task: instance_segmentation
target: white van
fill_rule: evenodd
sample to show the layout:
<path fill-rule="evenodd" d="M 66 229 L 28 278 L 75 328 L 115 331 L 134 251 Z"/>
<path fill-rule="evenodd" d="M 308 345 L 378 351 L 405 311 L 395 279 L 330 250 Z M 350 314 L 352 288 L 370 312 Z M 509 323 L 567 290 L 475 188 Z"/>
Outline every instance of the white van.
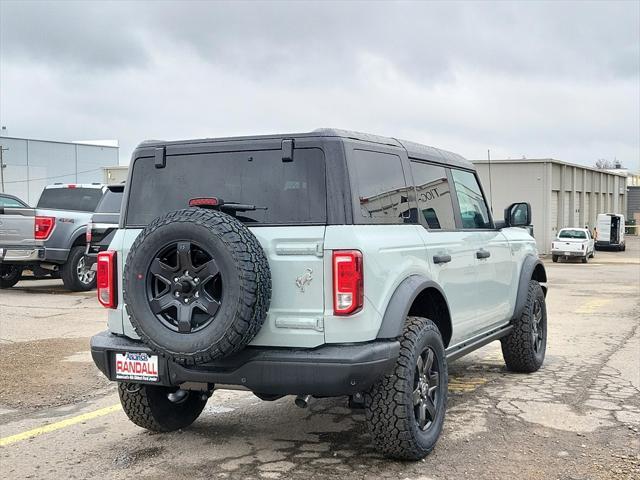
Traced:
<path fill-rule="evenodd" d="M 598 214 L 597 219 L 597 226 L 596 249 L 603 248 L 610 248 L 617 249 L 621 251 L 625 251 L 625 245 L 624 234 L 625 224 L 624 215 L 608 213 L 606 214 Z"/>

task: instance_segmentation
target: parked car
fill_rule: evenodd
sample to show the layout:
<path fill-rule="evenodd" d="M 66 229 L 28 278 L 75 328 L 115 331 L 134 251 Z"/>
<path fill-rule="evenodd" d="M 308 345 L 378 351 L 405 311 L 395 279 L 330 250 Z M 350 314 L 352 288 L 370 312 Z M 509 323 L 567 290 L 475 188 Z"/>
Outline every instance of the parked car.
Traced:
<path fill-rule="evenodd" d="M 557 262 L 560 258 L 564 259 L 573 258 L 580 258 L 583 263 L 587 263 L 589 258 L 595 257 L 595 243 L 590 231 L 586 228 L 563 228 L 558 233 L 557 237 L 552 243 L 552 258 L 553 262 Z"/>
<path fill-rule="evenodd" d="M 98 253 L 107 250 L 113 238 L 118 227 L 120 212 L 124 189 L 124 184 L 119 184 L 115 185 L 109 185 L 104 195 L 98 204 L 86 228 L 85 266 L 95 272 Z"/>
<path fill-rule="evenodd" d="M 596 249 L 616 249 L 623 252 L 626 248 L 625 239 L 625 217 L 620 214 L 607 213 L 597 215 L 597 237 L 595 245 Z"/>
<path fill-rule="evenodd" d="M 294 394 L 297 406 L 306 406 L 312 397 L 349 396 L 352 403 L 363 406 L 372 438 L 379 451 L 391 458 L 421 459 L 433 449 L 442 429 L 447 404 L 448 362 L 498 339 L 509 370 L 532 373 L 541 367 L 545 355 L 547 328 L 545 273 L 533 239 L 523 227 L 531 223 L 531 210 L 526 202 L 509 206 L 498 228 L 494 222 L 474 166 L 460 155 L 402 140 L 337 130 L 319 130 L 305 134 L 144 143 L 134 151 L 124 197 L 121 222 L 108 251 L 98 254 L 98 301 L 108 309 L 108 330 L 91 338 L 93 361 L 110 380 L 117 382 L 122 408 L 132 422 L 148 430 L 164 432 L 184 428 L 196 420 L 216 388 L 244 388 L 267 401 Z"/>
<path fill-rule="evenodd" d="M 15 196 L 3 193 L 0 193 L 0 208 L 29 208 L 28 204 L 23 201 Z"/>
<path fill-rule="evenodd" d="M 6 233 L 0 239 L 0 247 L 3 253 L 0 259 L 0 265 L 14 272 L 29 268 L 38 276 L 48 272 L 55 275 L 59 274 L 67 288 L 74 291 L 84 291 L 95 287 L 95 273 L 85 265 L 86 224 L 107 189 L 102 184 L 54 184 L 45 187 L 35 208 L 4 208 L 0 215 L 0 220 Z M 14 277 L 4 280 L 0 286 L 7 288 L 12 286 L 19 280 Z"/>
<path fill-rule="evenodd" d="M 13 218 L 10 218 L 9 214 L 4 211 L 5 208 L 12 209 L 29 209 L 28 204 L 15 196 L 3 193 L 0 193 L 0 245 L 4 244 L 6 239 L 15 237 L 18 233 L 17 229 L 22 226 L 20 222 L 21 218 L 14 223 Z M 0 288 L 7 288 L 14 285 L 20 280 L 22 273 L 22 268 L 16 265 L 1 263 L 6 249 L 0 246 Z M 18 219 L 18 214 L 10 216 Z"/>

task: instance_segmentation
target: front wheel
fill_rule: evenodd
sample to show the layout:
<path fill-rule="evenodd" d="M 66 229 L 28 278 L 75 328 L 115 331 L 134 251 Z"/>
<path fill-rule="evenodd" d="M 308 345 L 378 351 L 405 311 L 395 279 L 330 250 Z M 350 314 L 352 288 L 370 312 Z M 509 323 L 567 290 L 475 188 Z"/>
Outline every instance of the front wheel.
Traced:
<path fill-rule="evenodd" d="M 18 265 L 8 265 L 4 264 L 0 266 L 0 289 L 5 289 L 13 287 L 21 279 L 22 271 L 22 267 Z"/>
<path fill-rule="evenodd" d="M 433 450 L 442 430 L 447 402 L 448 379 L 447 366 L 444 347 L 440 332 L 432 321 L 421 317 L 408 317 L 401 341 L 400 353 L 393 371 L 384 377 L 365 394 L 365 412 L 369 429 L 376 445 L 385 456 L 396 459 L 415 460 L 422 459 Z"/>
<path fill-rule="evenodd" d="M 96 276 L 94 271 L 86 264 L 84 255 L 85 247 L 81 246 L 76 246 L 71 249 L 67 261 L 60 269 L 60 273 L 64 286 L 71 291 L 87 291 L 96 287 Z"/>
<path fill-rule="evenodd" d="M 171 432 L 191 425 L 200 415 L 207 401 L 200 392 L 186 392 L 186 396 L 178 401 L 170 401 L 169 395 L 176 392 L 176 388 L 130 383 L 118 383 L 118 391 L 122 407 L 128 418 L 135 424 L 145 429 L 157 432 Z"/>
<path fill-rule="evenodd" d="M 529 373 L 537 371 L 542 365 L 545 357 L 547 334 L 547 318 L 545 296 L 542 288 L 537 281 L 531 279 L 529 283 L 525 307 L 519 318 L 514 320 L 511 332 L 501 340 L 503 356 L 508 369 L 514 372 Z"/>

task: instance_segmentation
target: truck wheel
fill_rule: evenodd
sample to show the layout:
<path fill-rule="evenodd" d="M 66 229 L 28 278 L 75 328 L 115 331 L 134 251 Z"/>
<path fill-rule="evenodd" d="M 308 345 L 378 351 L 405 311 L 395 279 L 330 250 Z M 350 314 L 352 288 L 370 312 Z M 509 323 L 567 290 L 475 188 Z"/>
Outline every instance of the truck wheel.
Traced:
<path fill-rule="evenodd" d="M 418 460 L 423 458 L 433 450 L 442 430 L 447 403 L 448 375 L 444 346 L 440 332 L 432 321 L 421 317 L 408 317 L 401 341 L 400 353 L 393 372 L 385 376 L 364 395 L 366 420 L 374 442 L 383 454 L 389 458 L 411 460 Z"/>
<path fill-rule="evenodd" d="M 233 354 L 250 342 L 264 322 L 271 298 L 271 277 L 267 258 L 258 240 L 240 221 L 222 212 L 195 208 L 191 208 L 168 213 L 151 222 L 136 239 L 129 252 L 124 273 L 124 299 L 133 327 L 144 342 L 157 352 L 183 365 L 192 365 L 204 363 Z"/>
<path fill-rule="evenodd" d="M 594 250 L 593 249 L 590 255 L 590 258 L 593 258 L 591 259 L 595 258 L 595 247 Z"/>
<path fill-rule="evenodd" d="M 513 328 L 509 334 L 501 340 L 501 345 L 504 359 L 508 369 L 515 372 L 528 373 L 537 371 L 543 363 L 546 349 L 547 329 L 547 318 L 545 298 L 542 288 L 537 281 L 531 280 L 528 288 L 526 304 L 520 317 L 513 321 Z"/>
<path fill-rule="evenodd" d="M 10 265 L 4 264 L 0 266 L 0 289 L 5 289 L 10 288 L 16 284 L 21 279 L 22 271 L 22 267 L 18 265 Z"/>
<path fill-rule="evenodd" d="M 557 263 L 558 261 L 558 256 L 556 255 L 552 255 L 552 259 L 553 263 Z"/>
<path fill-rule="evenodd" d="M 581 258 L 582 263 L 588 263 L 589 255 L 587 254 L 585 254 L 585 256 Z"/>
<path fill-rule="evenodd" d="M 69 290 L 74 291 L 87 291 L 96 287 L 96 274 L 86 265 L 84 255 L 85 247 L 81 246 L 76 246 L 71 249 L 66 263 L 61 266 L 60 273 L 64 286 Z"/>
<path fill-rule="evenodd" d="M 122 408 L 130 420 L 135 424 L 145 429 L 157 432 L 170 432 L 189 426 L 198 418 L 207 402 L 199 392 L 187 392 L 186 397 L 176 402 L 169 400 L 168 395 L 176 391 L 176 388 L 130 383 L 118 383 L 118 391 Z"/>

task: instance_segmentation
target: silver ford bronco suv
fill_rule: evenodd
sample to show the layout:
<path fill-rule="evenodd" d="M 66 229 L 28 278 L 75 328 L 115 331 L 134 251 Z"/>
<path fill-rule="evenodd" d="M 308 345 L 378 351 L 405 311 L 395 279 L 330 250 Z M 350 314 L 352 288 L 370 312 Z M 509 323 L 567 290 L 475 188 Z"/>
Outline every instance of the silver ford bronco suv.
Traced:
<path fill-rule="evenodd" d="M 119 228 L 108 250 L 98 255 L 98 299 L 108 310 L 108 330 L 91 338 L 91 352 L 96 365 L 110 379 L 117 382 L 123 410 L 134 423 L 149 430 L 165 432 L 185 428 L 197 419 L 215 389 L 246 389 L 267 402 L 292 394 L 301 407 L 313 397 L 349 396 L 351 406 L 363 408 L 374 443 L 390 458 L 421 459 L 434 448 L 443 426 L 447 402 L 448 362 L 499 339 L 507 368 L 516 372 L 535 372 L 543 363 L 546 344 L 545 271 L 527 227 L 532 219 L 529 204 L 519 202 L 506 208 L 503 221 L 494 221 L 473 165 L 459 155 L 403 140 L 330 129 L 301 134 L 142 143 L 133 153 Z"/>

